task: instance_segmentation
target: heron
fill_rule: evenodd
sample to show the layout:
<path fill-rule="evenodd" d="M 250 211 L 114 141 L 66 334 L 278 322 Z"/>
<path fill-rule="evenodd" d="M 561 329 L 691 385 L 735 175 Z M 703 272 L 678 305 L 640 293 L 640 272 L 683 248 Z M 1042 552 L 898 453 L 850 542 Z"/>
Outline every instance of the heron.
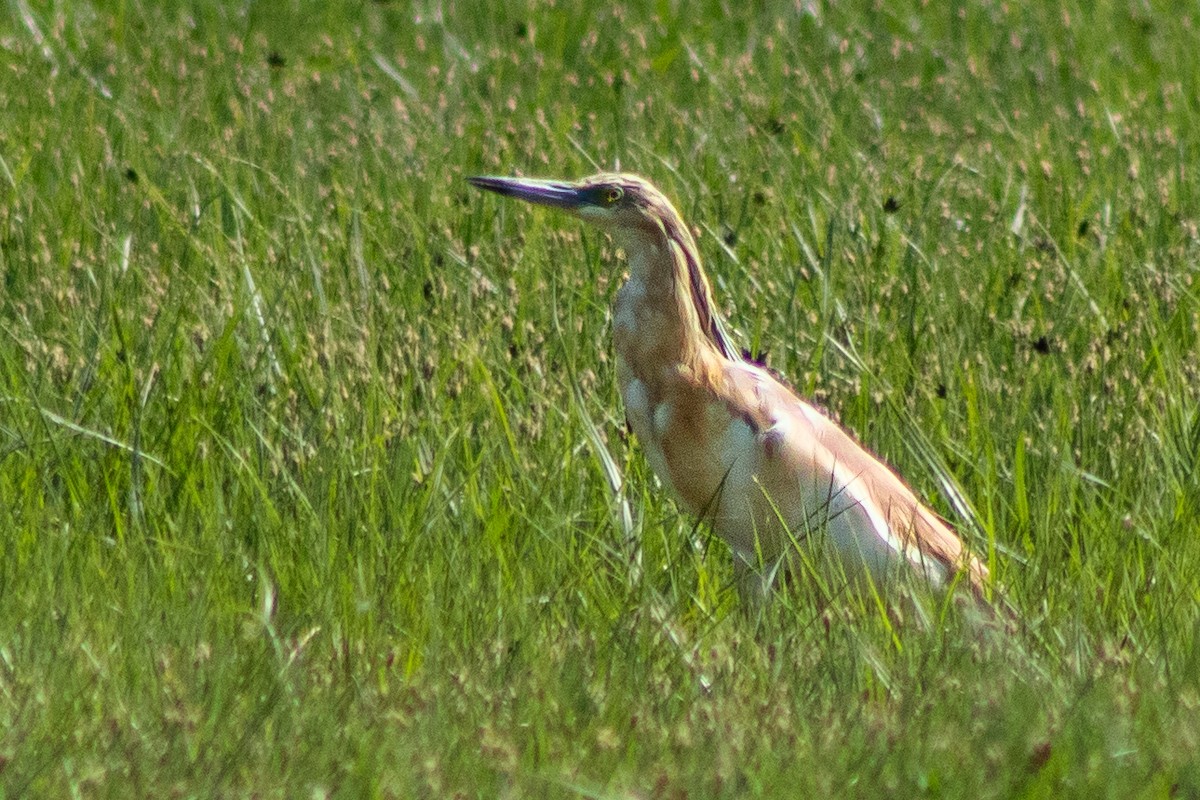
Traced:
<path fill-rule="evenodd" d="M 936 590 L 965 587 L 965 594 L 986 607 L 988 570 L 966 547 L 950 525 L 924 504 L 894 470 L 766 368 L 747 359 L 731 340 L 718 309 L 693 236 L 670 200 L 647 180 L 631 173 L 601 173 L 578 181 L 482 176 L 468 178 L 474 187 L 567 212 L 608 232 L 625 255 L 629 271 L 615 298 L 612 321 L 616 353 L 616 373 L 628 423 L 656 476 L 684 508 L 706 521 L 732 549 L 736 582 L 743 596 L 766 597 L 782 574 L 790 574 L 805 564 L 832 566 L 831 582 L 844 576 L 846 586 L 867 584 L 879 593 L 904 576 Z"/>

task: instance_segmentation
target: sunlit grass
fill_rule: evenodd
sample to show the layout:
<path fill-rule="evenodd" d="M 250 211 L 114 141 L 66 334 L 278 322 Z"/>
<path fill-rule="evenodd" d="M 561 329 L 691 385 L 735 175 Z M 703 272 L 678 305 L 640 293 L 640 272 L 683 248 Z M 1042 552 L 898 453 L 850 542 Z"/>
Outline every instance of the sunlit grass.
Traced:
<path fill-rule="evenodd" d="M 630 8 L 472 4 L 29 4 L 16 0 L 0 29 L 0 514 L 0 777 L 4 796 L 756 796 L 1185 797 L 1200 793 L 1200 476 L 1200 139 L 1194 13 L 1117 5 L 827 8 L 813 4 Z M 571 222 L 476 194 L 462 178 L 482 172 L 575 177 L 618 165 L 653 178 L 693 224 L 720 302 L 740 340 L 893 463 L 987 560 L 1024 623 L 1011 637 L 978 637 L 950 608 L 930 630 L 794 594 L 758 613 L 739 606 L 725 547 L 666 500 L 626 431 L 612 372 L 608 308 L 622 268 L 608 240 Z"/>

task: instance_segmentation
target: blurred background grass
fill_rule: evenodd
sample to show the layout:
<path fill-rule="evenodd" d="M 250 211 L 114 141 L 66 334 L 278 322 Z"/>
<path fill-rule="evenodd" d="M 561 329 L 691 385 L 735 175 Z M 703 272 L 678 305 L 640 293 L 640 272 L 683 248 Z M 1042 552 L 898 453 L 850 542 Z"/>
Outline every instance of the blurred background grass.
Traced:
<path fill-rule="evenodd" d="M 1195 796 L 1199 793 L 1200 299 L 1197 287 L 1200 52 L 1194 7 L 1167 3 L 959 4 L 683 3 L 606 7 L 585 3 L 10 3 L 0 26 L 0 536 L 0 778 L 5 796 L 453 796 L 707 797 L 864 795 L 1004 797 Z M 931 632 L 784 597 L 758 620 L 737 610 L 725 548 L 666 501 L 625 430 L 611 367 L 608 306 L 623 268 L 606 239 L 569 221 L 472 193 L 463 176 L 486 172 L 572 178 L 619 166 L 654 179 L 694 226 L 719 298 L 739 339 L 888 459 L 984 554 L 1027 624 L 1009 640 L 981 643 L 950 618 Z"/>

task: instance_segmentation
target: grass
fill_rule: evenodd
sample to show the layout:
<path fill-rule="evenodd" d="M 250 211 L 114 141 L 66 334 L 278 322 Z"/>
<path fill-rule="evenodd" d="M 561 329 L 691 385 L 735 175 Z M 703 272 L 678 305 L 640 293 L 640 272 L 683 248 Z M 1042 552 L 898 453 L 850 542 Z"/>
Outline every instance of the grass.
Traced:
<path fill-rule="evenodd" d="M 492 797 L 1200 797 L 1200 269 L 1200 66 L 1195 9 L 1162 3 L 962 4 L 676 4 L 608 9 L 585 3 L 39 3 L 11 0 L 0 28 L 0 498 L 0 795 L 25 796 Z M 755 619 L 732 593 L 728 551 L 666 500 L 624 428 L 612 367 L 608 307 L 622 268 L 606 239 L 567 220 L 472 192 L 464 175 L 513 172 L 574 178 L 617 163 L 660 184 L 694 226 L 722 305 L 740 339 L 893 463 L 985 556 L 1025 623 L 1006 639 L 980 642 L 951 612 L 930 630 L 786 596 Z"/>

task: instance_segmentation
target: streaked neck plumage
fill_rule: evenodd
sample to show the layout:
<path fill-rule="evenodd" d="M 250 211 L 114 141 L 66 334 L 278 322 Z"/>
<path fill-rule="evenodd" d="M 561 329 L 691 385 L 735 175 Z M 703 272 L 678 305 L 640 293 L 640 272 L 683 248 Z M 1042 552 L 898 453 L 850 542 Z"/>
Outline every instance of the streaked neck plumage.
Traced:
<path fill-rule="evenodd" d="M 677 364 L 693 366 L 697 360 L 741 359 L 738 351 L 729 340 L 713 302 L 711 288 L 701 266 L 693 238 L 673 208 L 664 198 L 656 213 L 641 224 L 616 231 L 616 242 L 626 253 L 630 276 L 616 297 L 614 324 L 618 351 L 637 373 L 642 366 Z"/>

